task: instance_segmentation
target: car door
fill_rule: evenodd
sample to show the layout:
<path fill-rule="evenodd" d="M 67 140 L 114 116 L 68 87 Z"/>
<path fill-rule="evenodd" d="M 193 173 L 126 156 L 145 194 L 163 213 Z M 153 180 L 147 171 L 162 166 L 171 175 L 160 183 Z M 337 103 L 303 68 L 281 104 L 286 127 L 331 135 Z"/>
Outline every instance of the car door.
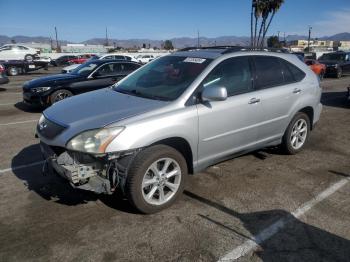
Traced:
<path fill-rule="evenodd" d="M 300 80 L 305 77 L 305 73 L 287 61 L 278 57 L 268 56 L 253 56 L 255 73 L 254 85 L 257 90 L 256 95 L 259 100 L 260 98 L 261 108 L 260 114 L 261 120 L 258 126 L 258 139 L 259 143 L 269 143 L 282 137 L 290 119 L 290 115 L 301 94 L 303 93 L 305 84 L 301 84 Z"/>
<path fill-rule="evenodd" d="M 115 63 L 111 62 L 102 65 L 99 67 L 82 81 L 73 84 L 72 86 L 76 93 L 81 93 L 95 90 L 107 87 L 112 85 L 119 81 L 123 77 L 122 72 L 123 68 L 121 63 Z"/>
<path fill-rule="evenodd" d="M 248 148 L 254 147 L 255 142 L 257 138 L 257 131 L 255 127 L 259 120 L 257 112 L 260 112 L 260 105 L 255 98 L 255 93 L 253 87 L 250 58 L 246 56 L 241 56 L 228 59 L 222 62 L 212 70 L 201 84 L 200 89 L 210 88 L 215 85 L 227 87 L 228 97 L 225 101 L 218 101 L 202 102 L 197 105 L 198 115 L 199 134 L 198 151 L 198 165 L 212 163 L 221 158 L 234 153 L 243 151 Z"/>

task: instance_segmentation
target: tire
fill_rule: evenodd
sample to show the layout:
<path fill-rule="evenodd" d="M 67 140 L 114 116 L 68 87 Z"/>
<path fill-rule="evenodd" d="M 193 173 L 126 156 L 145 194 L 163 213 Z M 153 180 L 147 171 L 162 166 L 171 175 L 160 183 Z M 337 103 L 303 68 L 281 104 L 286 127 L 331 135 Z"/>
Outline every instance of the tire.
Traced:
<path fill-rule="evenodd" d="M 301 151 L 304 147 L 308 140 L 310 132 L 310 120 L 307 114 L 306 114 L 302 112 L 298 112 L 293 118 L 289 125 L 288 126 L 283 137 L 281 146 L 283 151 L 287 154 L 293 155 Z M 297 126 L 301 124 L 302 122 L 303 124 L 302 128 L 299 129 Z M 305 126 L 305 131 L 301 132 L 304 128 Z M 300 142 L 300 144 L 297 143 Z M 295 141 L 294 139 L 295 136 Z"/>
<path fill-rule="evenodd" d="M 187 165 L 183 155 L 173 148 L 165 145 L 156 145 L 145 149 L 138 154 L 133 161 L 129 170 L 125 188 L 126 195 L 129 201 L 139 212 L 147 214 L 154 213 L 166 208 L 172 205 L 183 191 L 187 175 Z M 157 171 L 164 168 L 166 161 L 169 161 L 170 163 L 164 172 L 164 175 L 160 174 L 156 175 Z M 170 178 L 166 178 L 165 174 L 169 175 L 173 174 Z M 147 185 L 143 186 L 146 181 Z M 169 189 L 173 186 L 173 190 Z M 161 195 L 163 195 L 163 199 L 162 201 Z M 158 170 L 155 172 L 152 170 Z"/>
<path fill-rule="evenodd" d="M 14 66 L 10 66 L 7 71 L 8 75 L 11 76 L 15 76 L 19 74 L 19 68 L 18 68 Z"/>
<path fill-rule="evenodd" d="M 33 55 L 28 54 L 27 56 L 26 54 L 24 59 L 29 62 L 33 61 L 34 59 Z"/>
<path fill-rule="evenodd" d="M 51 105 L 66 98 L 73 96 L 73 95 L 70 91 L 63 89 L 61 89 L 56 91 L 50 95 L 50 103 Z"/>
<path fill-rule="evenodd" d="M 324 79 L 325 73 L 326 72 L 322 71 L 321 72 L 319 76 L 320 81 L 322 81 Z"/>
<path fill-rule="evenodd" d="M 340 79 L 342 76 L 342 69 L 340 68 L 339 67 L 336 74 L 336 78 Z"/>

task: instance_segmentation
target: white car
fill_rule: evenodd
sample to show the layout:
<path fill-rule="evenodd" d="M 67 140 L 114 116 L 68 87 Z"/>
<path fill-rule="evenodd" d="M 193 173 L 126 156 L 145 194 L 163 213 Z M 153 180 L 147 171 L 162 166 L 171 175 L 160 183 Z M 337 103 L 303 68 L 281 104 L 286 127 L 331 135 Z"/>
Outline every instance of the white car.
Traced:
<path fill-rule="evenodd" d="M 136 61 L 140 63 L 145 64 L 155 59 L 156 58 L 152 55 L 140 55 L 136 57 L 135 56 Z"/>
<path fill-rule="evenodd" d="M 102 55 L 98 56 L 94 56 L 94 57 L 90 59 L 100 59 L 98 60 L 105 59 L 109 59 L 124 60 L 129 61 L 138 62 L 136 59 L 130 56 L 121 54 L 119 53 L 109 53 L 107 54 Z M 81 64 L 73 64 L 63 68 L 61 72 L 64 73 L 70 73 Z"/>
<path fill-rule="evenodd" d="M 30 61 L 34 60 L 35 56 L 37 56 L 40 52 L 39 50 L 29 47 L 21 45 L 13 44 L 7 44 L 1 47 L 0 48 L 0 60 L 25 60 Z"/>

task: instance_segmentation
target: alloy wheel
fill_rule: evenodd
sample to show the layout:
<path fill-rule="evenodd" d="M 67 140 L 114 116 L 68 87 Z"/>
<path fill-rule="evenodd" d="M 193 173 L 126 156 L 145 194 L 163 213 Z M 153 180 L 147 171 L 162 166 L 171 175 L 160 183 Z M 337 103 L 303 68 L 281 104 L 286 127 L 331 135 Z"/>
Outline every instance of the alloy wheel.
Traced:
<path fill-rule="evenodd" d="M 144 175 L 142 182 L 142 194 L 144 199 L 148 204 L 155 205 L 162 205 L 166 203 L 175 195 L 179 188 L 181 180 L 181 169 L 178 163 L 174 159 L 170 158 L 163 158 L 157 160 L 151 164 Z"/>
<path fill-rule="evenodd" d="M 68 95 L 70 94 L 63 92 L 58 93 L 55 97 L 54 102 L 54 103 L 62 100 L 70 96 Z"/>
<path fill-rule="evenodd" d="M 300 149 L 304 144 L 306 140 L 308 130 L 307 126 L 307 123 L 304 119 L 300 119 L 296 121 L 292 129 L 290 140 L 292 148 L 296 150 Z"/>

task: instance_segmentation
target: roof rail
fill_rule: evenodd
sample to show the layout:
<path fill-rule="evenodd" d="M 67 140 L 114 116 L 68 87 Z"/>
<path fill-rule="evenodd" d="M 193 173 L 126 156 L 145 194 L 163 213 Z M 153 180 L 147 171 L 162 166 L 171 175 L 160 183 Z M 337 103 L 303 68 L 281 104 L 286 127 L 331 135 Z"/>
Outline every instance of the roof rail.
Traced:
<path fill-rule="evenodd" d="M 233 52 L 244 51 L 259 51 L 274 52 L 285 53 L 289 53 L 289 51 L 287 49 L 283 48 L 269 48 L 261 47 L 241 46 L 233 46 L 227 45 L 225 46 L 219 46 L 199 47 L 188 47 L 178 50 L 179 51 L 188 51 L 217 49 L 223 49 L 222 55 L 223 54 L 225 54 Z"/>
<path fill-rule="evenodd" d="M 259 51 L 272 52 L 285 53 L 289 53 L 289 51 L 288 50 L 284 48 L 280 48 L 256 47 L 246 46 L 248 47 L 240 47 L 240 50 L 237 50 L 237 47 L 233 48 L 234 49 L 229 49 L 225 50 L 222 54 L 224 54 L 239 51 Z"/>
<path fill-rule="evenodd" d="M 224 49 L 237 48 L 241 49 L 244 47 L 240 46 L 237 46 L 225 45 L 223 46 L 213 46 L 197 47 L 187 47 L 177 50 L 180 51 L 188 51 L 197 50 L 214 49 Z"/>

